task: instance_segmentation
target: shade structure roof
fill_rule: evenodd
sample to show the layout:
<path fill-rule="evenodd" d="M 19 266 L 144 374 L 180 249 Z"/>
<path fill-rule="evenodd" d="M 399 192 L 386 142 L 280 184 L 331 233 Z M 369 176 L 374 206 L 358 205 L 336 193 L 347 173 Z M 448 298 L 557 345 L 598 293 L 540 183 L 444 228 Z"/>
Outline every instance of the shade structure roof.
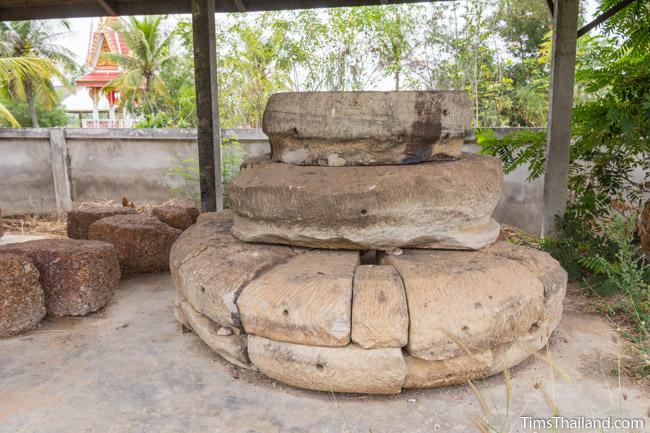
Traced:
<path fill-rule="evenodd" d="M 0 20 L 20 20 L 102 16 L 117 15 L 133 15 L 176 14 L 191 13 L 191 0 L 0 0 Z M 274 10 L 304 9 L 333 7 L 356 6 L 423 2 L 421 0 L 215 0 L 215 12 L 240 12 Z"/>

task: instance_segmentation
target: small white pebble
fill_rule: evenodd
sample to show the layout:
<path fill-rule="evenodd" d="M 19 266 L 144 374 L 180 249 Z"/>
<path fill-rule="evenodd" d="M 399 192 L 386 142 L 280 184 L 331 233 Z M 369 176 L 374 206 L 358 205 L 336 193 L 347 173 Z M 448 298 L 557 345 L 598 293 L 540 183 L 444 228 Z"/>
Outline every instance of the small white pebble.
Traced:
<path fill-rule="evenodd" d="M 416 403 L 416 399 L 412 398 L 413 399 L 409 399 L 408 398 L 407 403 L 412 404 Z"/>
<path fill-rule="evenodd" d="M 217 332 L 217 335 L 222 336 L 228 336 L 232 335 L 233 331 L 229 328 L 225 327 L 221 327 Z"/>

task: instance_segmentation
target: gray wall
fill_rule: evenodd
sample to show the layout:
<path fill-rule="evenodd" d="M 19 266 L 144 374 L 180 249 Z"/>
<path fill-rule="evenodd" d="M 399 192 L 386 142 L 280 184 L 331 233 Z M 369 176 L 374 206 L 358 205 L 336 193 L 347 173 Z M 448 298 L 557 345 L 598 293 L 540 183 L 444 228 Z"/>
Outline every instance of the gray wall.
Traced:
<path fill-rule="evenodd" d="M 4 214 L 8 214 L 30 210 L 41 211 L 50 211 L 56 208 L 49 138 L 49 133 L 47 129 L 20 129 L 7 131 L 0 129 L 0 207 Z"/>
<path fill-rule="evenodd" d="M 541 234 L 543 202 L 543 176 L 531 182 L 527 181 L 529 170 L 525 167 L 519 167 L 514 171 L 504 176 L 504 180 L 501 199 L 493 215 L 498 222 L 514 226 L 536 235 Z M 471 142 L 464 145 L 464 152 L 477 153 L 480 147 Z M 500 128 L 494 131 L 500 136 L 507 134 L 507 128 Z"/>
<path fill-rule="evenodd" d="M 75 204 L 83 202 L 116 199 L 126 196 L 133 201 L 163 202 L 169 199 L 171 188 L 179 185 L 178 180 L 167 172 L 177 154 L 185 158 L 197 159 L 195 137 L 191 131 L 157 130 L 133 129 L 120 131 L 116 134 L 108 130 L 77 129 L 66 131 L 72 197 Z"/>
<path fill-rule="evenodd" d="M 63 129 L 63 147 L 51 144 L 51 129 L 0 129 L 0 207 L 5 215 L 25 213 L 51 213 L 65 210 L 66 202 L 59 192 L 66 189 L 59 183 L 69 181 L 72 201 L 76 206 L 87 201 L 121 200 L 124 195 L 137 203 L 160 203 L 172 197 L 172 188 L 182 187 L 184 181 L 177 176 L 170 175 L 168 171 L 174 164 L 173 158 L 197 159 L 196 130 L 186 129 Z M 519 227 L 532 233 L 539 233 L 541 227 L 542 187 L 541 180 L 533 183 L 526 182 L 527 170 L 522 168 L 505 177 L 502 199 L 495 213 L 497 221 Z M 222 130 L 224 138 L 236 138 L 245 152 L 252 157 L 269 152 L 268 140 L 261 130 L 255 129 Z M 58 152 L 64 152 L 67 166 L 52 165 L 51 161 L 59 156 Z M 478 149 L 469 138 L 466 151 L 474 152 Z M 239 151 L 226 145 L 223 153 Z M 56 181 L 59 185 L 55 192 Z"/>

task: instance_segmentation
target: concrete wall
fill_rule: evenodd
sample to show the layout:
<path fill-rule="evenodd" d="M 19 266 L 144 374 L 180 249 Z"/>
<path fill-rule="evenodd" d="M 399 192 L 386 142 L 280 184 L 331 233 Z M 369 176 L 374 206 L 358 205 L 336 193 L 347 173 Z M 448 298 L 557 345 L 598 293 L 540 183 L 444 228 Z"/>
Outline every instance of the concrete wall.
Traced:
<path fill-rule="evenodd" d="M 5 215 L 24 213 L 42 213 L 63 212 L 67 206 L 62 191 L 68 186 L 74 206 L 89 201 L 121 200 L 124 195 L 137 203 L 158 203 L 173 197 L 172 189 L 183 189 L 183 178 L 169 174 L 169 169 L 175 165 L 174 158 L 197 160 L 196 131 L 187 129 L 70 129 L 57 130 L 24 128 L 20 129 L 0 129 L 0 207 Z M 541 226 L 542 194 L 543 190 L 541 180 L 530 184 L 526 180 L 528 173 L 524 167 L 505 177 L 502 199 L 494 215 L 500 222 L 520 227 L 532 233 L 539 233 Z M 236 138 L 241 148 L 226 145 L 223 150 L 224 155 L 245 153 L 251 157 L 269 152 L 268 140 L 261 130 L 255 129 L 222 130 L 223 138 Z M 469 138 L 465 151 L 474 152 L 478 149 Z M 52 130 L 64 138 L 55 143 Z M 63 166 L 59 163 L 51 164 L 52 160 L 64 162 Z"/>
<path fill-rule="evenodd" d="M 132 201 L 163 202 L 169 199 L 171 188 L 178 187 L 181 183 L 180 179 L 167 173 L 175 157 L 197 159 L 195 135 L 192 131 L 182 130 L 167 130 L 141 129 L 121 130 L 116 134 L 108 130 L 77 129 L 65 131 L 68 150 L 71 187 L 74 204 L 91 201 L 120 200 L 124 195 Z"/>
<path fill-rule="evenodd" d="M 522 166 L 504 176 L 504 180 L 501 199 L 493 215 L 498 222 L 517 227 L 536 235 L 541 234 L 542 222 L 543 198 L 543 176 L 531 182 L 526 181 L 530 173 L 527 167 Z M 464 152 L 477 153 L 480 147 L 471 142 L 464 145 Z M 507 134 L 507 128 L 499 128 L 496 132 L 498 136 Z"/>
<path fill-rule="evenodd" d="M 47 129 L 20 129 L 18 130 L 0 130 L 0 208 L 6 214 L 31 210 L 39 212 L 50 211 L 56 208 L 49 138 L 49 133 Z"/>

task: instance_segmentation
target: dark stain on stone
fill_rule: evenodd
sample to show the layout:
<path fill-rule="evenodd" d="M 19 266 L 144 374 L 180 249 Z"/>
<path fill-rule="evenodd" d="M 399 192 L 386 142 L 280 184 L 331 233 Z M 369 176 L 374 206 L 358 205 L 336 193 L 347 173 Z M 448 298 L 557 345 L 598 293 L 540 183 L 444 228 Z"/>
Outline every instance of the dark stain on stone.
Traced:
<path fill-rule="evenodd" d="M 431 145 L 439 141 L 442 133 L 441 110 L 439 103 L 432 103 L 425 92 L 417 92 L 414 108 L 417 114 L 417 120 L 412 123 L 409 129 L 410 134 L 406 149 L 406 153 L 411 156 L 405 160 L 406 163 L 414 163 L 426 160 L 431 154 Z"/>

